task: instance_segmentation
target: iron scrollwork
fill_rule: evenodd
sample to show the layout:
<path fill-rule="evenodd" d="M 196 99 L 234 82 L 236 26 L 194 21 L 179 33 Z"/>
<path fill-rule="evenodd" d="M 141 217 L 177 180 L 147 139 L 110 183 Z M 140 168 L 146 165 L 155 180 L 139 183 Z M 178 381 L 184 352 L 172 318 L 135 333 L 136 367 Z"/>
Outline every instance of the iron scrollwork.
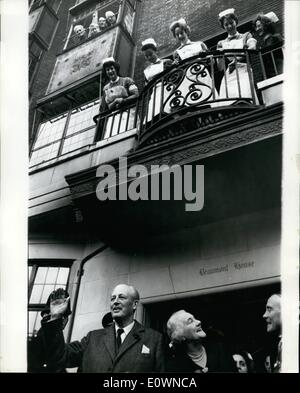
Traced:
<path fill-rule="evenodd" d="M 165 79 L 165 89 L 168 94 L 164 103 L 164 111 L 168 113 L 185 106 L 198 105 L 210 99 L 212 95 L 212 80 L 207 68 L 206 63 L 200 60 L 198 60 L 173 70 Z"/>

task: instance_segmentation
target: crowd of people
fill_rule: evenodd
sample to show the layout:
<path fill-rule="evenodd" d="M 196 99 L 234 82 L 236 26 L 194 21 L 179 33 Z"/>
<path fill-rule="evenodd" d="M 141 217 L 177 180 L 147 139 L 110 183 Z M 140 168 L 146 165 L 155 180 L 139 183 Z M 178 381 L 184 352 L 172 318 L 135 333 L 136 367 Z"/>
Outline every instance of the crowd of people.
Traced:
<path fill-rule="evenodd" d="M 232 351 L 222 335 L 212 334 L 208 331 L 204 331 L 200 320 L 186 310 L 178 310 L 170 316 L 166 324 L 168 340 L 159 332 L 145 327 L 135 320 L 134 317 L 140 298 L 138 290 L 132 286 L 125 284 L 119 284 L 113 289 L 110 300 L 110 313 L 105 314 L 102 320 L 103 328 L 89 332 L 81 341 L 76 341 L 66 344 L 64 339 L 63 330 L 70 314 L 70 299 L 68 293 L 62 289 L 54 290 L 49 297 L 46 308 L 42 313 L 42 326 L 35 338 L 31 340 L 28 350 L 29 355 L 28 366 L 28 372 L 66 372 L 67 368 L 78 367 L 78 372 L 160 372 L 213 373 L 217 372 L 238 373 L 248 373 L 262 372 L 281 373 L 281 294 L 272 294 L 267 301 L 265 312 L 262 316 L 266 323 L 266 330 L 270 338 L 268 344 L 251 355 L 246 349 Z"/>
<path fill-rule="evenodd" d="M 72 44 L 75 45 L 85 41 L 87 38 L 92 37 L 112 26 L 116 25 L 117 18 L 116 14 L 112 11 L 108 10 L 105 14 L 105 16 L 100 16 L 98 19 L 98 13 L 94 12 L 92 15 L 92 20 L 88 27 L 85 28 L 82 24 L 78 24 L 74 25 L 73 29 L 72 40 Z"/>
<path fill-rule="evenodd" d="M 246 61 L 246 55 L 229 53 L 230 50 L 256 49 L 263 49 L 283 42 L 281 35 L 275 32 L 275 25 L 279 18 L 272 12 L 265 15 L 259 15 L 253 22 L 253 32 L 240 33 L 237 28 L 238 24 L 238 19 L 235 9 L 231 8 L 219 13 L 219 20 L 220 24 L 227 34 L 226 38 L 219 41 L 216 49 L 221 53 L 226 50 L 225 56 L 220 55 L 213 60 L 205 43 L 201 41 L 190 41 L 191 30 L 185 19 L 181 18 L 173 22 L 170 26 L 170 31 L 177 43 L 178 47 L 174 52 L 172 58 L 160 59 L 158 52 L 158 44 L 152 37 L 142 41 L 141 50 L 148 64 L 144 70 L 145 85 L 169 68 L 180 64 L 182 61 L 197 55 L 208 60 L 207 66 L 203 61 L 201 72 L 197 74 L 197 86 L 201 86 L 201 99 L 205 101 L 213 96 L 214 105 L 230 105 L 238 99 L 249 100 L 253 103 L 258 103 L 255 91 L 251 88 L 250 77 L 251 69 Z M 131 103 L 139 95 L 137 84 L 130 78 L 122 78 L 119 74 L 120 67 L 113 57 L 103 59 L 103 77 L 109 82 L 104 86 L 101 107 L 101 112 L 109 110 L 119 109 Z M 169 113 L 173 110 L 167 105 L 171 90 L 161 83 L 157 83 L 155 89 L 148 97 L 148 112 L 147 121 L 149 121 L 161 111 L 161 97 L 163 97 L 163 113 Z M 281 48 L 273 61 L 271 56 L 264 58 L 267 77 L 274 76 L 274 60 L 277 67 L 276 73 L 281 73 L 283 66 L 283 58 Z M 209 67 L 209 61 L 213 61 L 213 67 L 224 74 L 219 87 L 212 81 L 211 67 Z M 190 78 L 183 78 L 181 84 L 175 88 L 181 91 L 183 96 L 188 95 L 190 91 Z"/>

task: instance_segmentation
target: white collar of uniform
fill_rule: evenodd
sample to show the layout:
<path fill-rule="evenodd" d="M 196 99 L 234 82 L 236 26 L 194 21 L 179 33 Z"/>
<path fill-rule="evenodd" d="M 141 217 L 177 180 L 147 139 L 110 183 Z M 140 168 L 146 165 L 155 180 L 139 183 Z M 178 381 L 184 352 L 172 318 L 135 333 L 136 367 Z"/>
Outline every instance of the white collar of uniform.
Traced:
<path fill-rule="evenodd" d="M 189 45 L 193 43 L 189 38 L 186 43 L 182 45 L 182 43 L 179 48 L 180 49 L 185 46 L 188 45 Z"/>
<path fill-rule="evenodd" d="M 112 85 L 117 84 L 115 83 L 119 82 L 120 77 L 118 75 L 115 81 L 112 81 L 108 82 Z"/>
<path fill-rule="evenodd" d="M 149 64 L 150 68 L 152 66 L 154 66 L 161 63 L 163 61 L 159 58 L 154 62 L 156 63 L 151 63 Z"/>
<path fill-rule="evenodd" d="M 124 330 L 125 336 L 127 336 L 132 329 L 134 325 L 135 321 L 134 321 L 128 325 L 127 326 L 122 328 Z M 120 327 L 121 329 L 121 327 L 116 324 L 118 323 L 115 323 L 115 331 L 117 334 L 117 331 Z"/>
<path fill-rule="evenodd" d="M 228 35 L 227 38 L 229 40 L 235 39 L 240 37 L 240 33 L 238 31 L 233 35 Z"/>

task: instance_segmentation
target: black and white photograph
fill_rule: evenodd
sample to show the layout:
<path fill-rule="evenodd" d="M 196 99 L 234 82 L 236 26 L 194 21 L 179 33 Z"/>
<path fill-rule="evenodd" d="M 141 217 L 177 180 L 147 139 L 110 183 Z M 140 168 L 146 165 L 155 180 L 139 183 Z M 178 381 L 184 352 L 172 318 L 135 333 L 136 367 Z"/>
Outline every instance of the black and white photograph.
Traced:
<path fill-rule="evenodd" d="M 103 373 L 102 388 L 125 388 L 138 392 L 140 387 L 156 388 L 168 387 L 200 388 L 201 373 L 298 373 L 299 297 L 299 106 L 300 45 L 298 1 L 270 0 L 19 0 L 9 2 L 2 0 L 1 10 L 1 93 L 1 174 L 0 371 L 28 373 Z M 5 40 L 18 26 L 18 19 L 25 19 L 20 48 L 12 55 Z M 153 373 L 157 378 L 134 379 L 121 374 Z"/>

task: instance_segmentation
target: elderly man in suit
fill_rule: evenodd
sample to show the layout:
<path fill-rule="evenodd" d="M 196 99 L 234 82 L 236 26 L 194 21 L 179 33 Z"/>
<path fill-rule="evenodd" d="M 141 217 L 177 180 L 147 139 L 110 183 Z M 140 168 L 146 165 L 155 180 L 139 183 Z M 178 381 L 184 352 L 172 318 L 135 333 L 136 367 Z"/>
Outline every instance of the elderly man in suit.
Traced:
<path fill-rule="evenodd" d="M 49 321 L 43 324 L 44 335 L 47 353 L 47 362 L 55 369 L 59 369 L 63 366 L 69 368 L 81 366 L 83 372 L 110 372 L 114 373 L 131 372 L 160 372 L 164 371 L 163 339 L 161 334 L 151 329 L 146 328 L 133 319 L 139 300 L 139 293 L 134 287 L 125 284 L 121 284 L 116 286 L 112 292 L 110 306 L 114 324 L 104 329 L 95 330 L 90 332 L 82 340 L 66 344 L 62 333 L 62 324 L 61 317 L 68 304 L 69 299 L 52 299 L 51 304 L 51 317 Z"/>
<path fill-rule="evenodd" d="M 281 373 L 281 362 L 282 340 L 282 336 L 281 303 L 281 294 L 276 293 L 276 294 L 271 295 L 267 301 L 265 313 L 263 315 L 266 325 L 267 332 L 270 338 L 268 355 L 270 356 L 270 367 L 272 373 Z"/>
<path fill-rule="evenodd" d="M 282 339 L 282 330 L 281 307 L 281 293 L 273 293 L 268 299 L 265 307 L 265 311 L 262 317 L 265 321 L 266 325 L 266 335 L 264 338 L 264 345 L 253 354 L 254 358 L 255 368 L 258 373 L 281 373 L 281 361 Z"/>

